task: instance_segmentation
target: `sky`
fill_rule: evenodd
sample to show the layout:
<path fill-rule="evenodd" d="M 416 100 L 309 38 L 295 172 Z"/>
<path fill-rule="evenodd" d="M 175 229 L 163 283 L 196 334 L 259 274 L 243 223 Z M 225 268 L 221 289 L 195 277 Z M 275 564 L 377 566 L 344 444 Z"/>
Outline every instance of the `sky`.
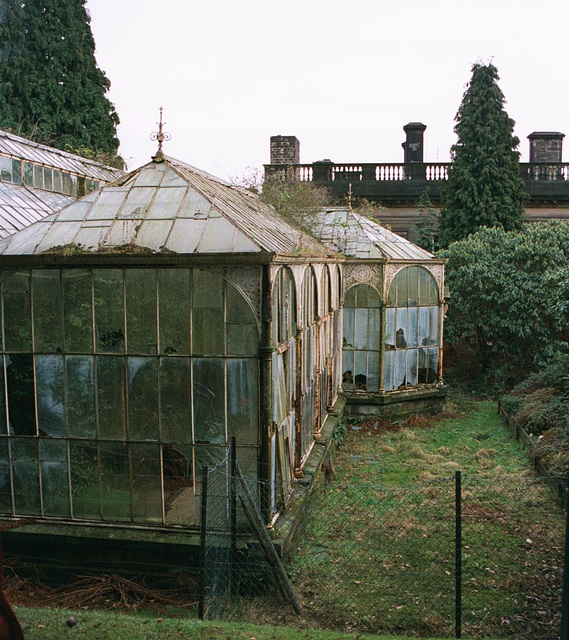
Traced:
<path fill-rule="evenodd" d="M 159 0 L 87 0 L 98 64 L 112 83 L 108 95 L 121 120 L 118 130 L 120 152 L 130 170 L 147 163 L 157 148 L 149 135 L 157 129 L 160 106 L 170 141 L 164 143 L 164 153 L 230 181 L 250 180 L 262 175 L 262 165 L 270 162 L 269 145 L 271 135 L 295 135 L 300 141 L 301 162 L 309 163 L 326 158 L 338 163 L 403 162 L 404 124 L 420 121 L 426 125 L 424 160 L 448 162 L 450 146 L 456 141 L 453 122 L 475 62 L 491 62 L 497 67 L 508 114 L 515 121 L 522 161 L 529 161 L 529 134 L 535 131 L 559 131 L 569 135 L 569 80 L 566 35 L 569 13 L 568 0 L 350 0 Z M 563 160 L 569 158 L 566 139 Z"/>

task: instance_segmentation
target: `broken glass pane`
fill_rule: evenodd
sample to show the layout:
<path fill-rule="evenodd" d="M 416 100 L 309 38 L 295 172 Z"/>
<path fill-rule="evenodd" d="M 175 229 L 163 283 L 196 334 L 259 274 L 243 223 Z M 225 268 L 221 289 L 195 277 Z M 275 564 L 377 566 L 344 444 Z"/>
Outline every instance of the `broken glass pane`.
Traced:
<path fill-rule="evenodd" d="M 0 437 L 0 510 L 4 515 L 12 514 L 11 482 L 10 475 L 10 466 L 8 450 L 8 438 L 4 437 Z"/>
<path fill-rule="evenodd" d="M 9 434 L 14 435 L 36 435 L 33 359 L 30 354 L 13 354 L 6 355 L 6 366 L 9 424 Z"/>
<path fill-rule="evenodd" d="M 198 514 L 195 505 L 195 499 L 193 487 L 193 466 L 192 461 L 193 455 L 192 446 L 176 445 L 162 445 L 162 469 L 164 489 L 166 523 L 188 525 L 197 523 Z M 201 468 L 197 470 L 197 481 L 201 476 Z"/>

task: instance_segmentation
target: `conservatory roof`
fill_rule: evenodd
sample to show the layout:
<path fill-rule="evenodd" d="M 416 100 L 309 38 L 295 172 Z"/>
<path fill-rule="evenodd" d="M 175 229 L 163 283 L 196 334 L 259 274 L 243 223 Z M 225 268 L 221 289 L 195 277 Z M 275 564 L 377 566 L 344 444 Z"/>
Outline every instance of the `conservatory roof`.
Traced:
<path fill-rule="evenodd" d="M 83 157 L 28 140 L 0 129 L 0 154 L 40 164 L 72 173 L 89 178 L 106 182 L 110 182 L 125 174 L 123 171 Z"/>
<path fill-rule="evenodd" d="M 140 251 L 155 253 L 197 254 L 228 253 L 260 253 L 297 254 L 299 248 L 312 254 L 325 255 L 330 252 L 325 247 L 279 217 L 272 208 L 261 202 L 257 196 L 241 188 L 233 186 L 179 161 L 169 158 L 160 158 L 109 184 L 0 242 L 0 255 L 38 255 L 46 252 L 57 253 L 70 245 L 85 253 Z"/>
<path fill-rule="evenodd" d="M 6 182 L 0 182 L 0 238 L 4 238 L 57 211 L 76 200 L 73 196 L 36 190 Z"/>
<path fill-rule="evenodd" d="M 318 227 L 315 231 L 315 235 L 326 245 L 335 251 L 342 253 L 349 258 L 426 261 L 434 260 L 436 256 L 367 218 L 350 210 L 344 209 L 330 209 L 321 213 L 318 218 Z"/>

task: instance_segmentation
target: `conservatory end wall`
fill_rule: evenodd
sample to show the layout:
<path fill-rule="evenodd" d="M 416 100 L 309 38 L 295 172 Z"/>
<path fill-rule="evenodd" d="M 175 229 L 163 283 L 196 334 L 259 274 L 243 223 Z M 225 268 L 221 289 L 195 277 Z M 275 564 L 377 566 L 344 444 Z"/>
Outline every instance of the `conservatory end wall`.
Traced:
<path fill-rule="evenodd" d="M 259 330 L 253 302 L 260 298 L 260 269 L 246 272 L 251 296 L 247 296 L 217 270 L 187 268 L 74 268 L 22 269 L 2 276 L 2 349 L 0 379 L 0 514 L 91 521 L 193 526 L 199 521 L 200 466 L 213 464 L 224 456 L 230 436 L 236 435 L 241 461 L 249 477 L 256 477 L 259 454 Z"/>

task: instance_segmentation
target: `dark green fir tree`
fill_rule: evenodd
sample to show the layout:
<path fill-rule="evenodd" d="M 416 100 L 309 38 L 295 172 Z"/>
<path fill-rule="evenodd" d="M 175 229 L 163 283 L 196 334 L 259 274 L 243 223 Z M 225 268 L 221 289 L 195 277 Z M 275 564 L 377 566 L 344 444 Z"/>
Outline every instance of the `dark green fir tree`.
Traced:
<path fill-rule="evenodd" d="M 499 79 L 497 68 L 492 64 L 475 63 L 472 68 L 472 78 L 465 92 L 455 120 L 455 129 L 458 139 L 451 149 L 451 164 L 447 183 L 443 187 L 441 195 L 440 236 L 441 246 L 447 246 L 452 242 L 462 239 L 482 227 L 501 227 L 507 231 L 519 229 L 523 223 L 524 206 L 526 199 L 523 182 L 519 176 L 519 139 L 513 133 L 515 122 L 509 117 L 504 108 L 505 98 L 497 83 Z"/>
<path fill-rule="evenodd" d="M 98 67 L 95 57 L 95 44 L 90 25 L 90 17 L 85 6 L 86 0 L 0 0 L 0 127 L 22 136 L 66 150 L 116 164 L 122 163 L 117 154 L 119 143 L 116 130 L 119 120 L 113 104 L 105 97 L 111 83 Z"/>

